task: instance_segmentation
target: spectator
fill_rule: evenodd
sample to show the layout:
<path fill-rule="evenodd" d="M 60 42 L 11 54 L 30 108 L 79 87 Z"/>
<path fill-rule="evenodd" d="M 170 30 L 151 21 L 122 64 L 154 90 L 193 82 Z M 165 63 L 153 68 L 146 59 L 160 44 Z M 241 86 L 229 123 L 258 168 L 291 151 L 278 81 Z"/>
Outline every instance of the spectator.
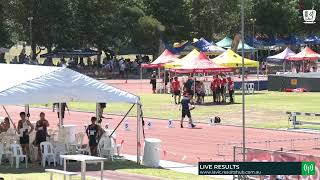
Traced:
<path fill-rule="evenodd" d="M 49 128 L 49 123 L 45 118 L 45 113 L 41 112 L 40 115 L 40 121 L 39 119 L 36 123 L 35 131 L 36 131 L 35 143 L 38 148 L 38 154 L 40 158 L 41 156 L 40 143 L 43 142 L 45 142 L 47 137 L 49 137 L 47 130 L 48 126 Z"/>
<path fill-rule="evenodd" d="M 101 128 L 101 127 L 96 124 L 97 117 L 91 117 L 91 124 L 87 127 L 86 131 L 87 137 L 88 135 L 89 142 L 90 152 L 92 156 L 97 156 L 97 148 L 99 139 L 98 138 L 98 134 Z"/>
<path fill-rule="evenodd" d="M 202 104 L 204 101 L 205 94 L 205 90 L 204 83 L 201 81 L 196 81 L 196 90 L 197 100 L 197 104 Z"/>
<path fill-rule="evenodd" d="M 194 84 L 193 75 L 190 75 L 184 85 L 184 91 L 187 92 L 190 97 L 191 101 L 193 99 L 194 91 Z"/>
<path fill-rule="evenodd" d="M 13 64 L 18 64 L 18 58 L 19 57 L 15 56 L 10 63 Z"/>
<path fill-rule="evenodd" d="M 217 101 L 217 84 L 215 78 L 215 77 L 214 75 L 210 85 L 210 88 L 212 92 L 213 98 L 213 102 L 216 103 Z"/>
<path fill-rule="evenodd" d="M 176 104 L 180 103 L 181 95 L 180 87 L 180 83 L 177 76 L 175 76 L 174 79 L 171 84 L 172 84 L 171 87 L 172 87 L 172 91 L 175 103 Z M 178 97 L 178 102 L 177 99 L 177 95 Z"/>
<path fill-rule="evenodd" d="M 228 89 L 229 93 L 230 103 L 234 103 L 234 97 L 233 99 L 234 93 L 234 83 L 231 78 L 232 77 L 229 77 L 227 78 L 228 82 Z"/>
<path fill-rule="evenodd" d="M 224 74 L 221 79 L 221 92 L 222 102 L 226 102 L 226 96 L 227 84 L 227 80 Z"/>
<path fill-rule="evenodd" d="M 30 157 L 29 144 L 29 134 L 31 134 L 34 129 L 33 125 L 31 124 L 29 120 L 26 119 L 26 115 L 25 112 L 21 112 L 20 114 L 21 120 L 18 121 L 18 132 L 20 136 L 20 143 L 24 154 L 28 156 L 26 157 Z M 27 160 L 30 161 L 30 159 Z"/>
<path fill-rule="evenodd" d="M 150 84 L 152 84 L 152 89 L 154 95 L 156 92 L 156 71 L 153 71 L 153 72 L 150 79 Z"/>
<path fill-rule="evenodd" d="M 10 127 L 10 122 L 8 117 L 5 117 L 4 120 L 0 125 L 0 133 L 4 132 L 8 132 L 7 131 Z"/>

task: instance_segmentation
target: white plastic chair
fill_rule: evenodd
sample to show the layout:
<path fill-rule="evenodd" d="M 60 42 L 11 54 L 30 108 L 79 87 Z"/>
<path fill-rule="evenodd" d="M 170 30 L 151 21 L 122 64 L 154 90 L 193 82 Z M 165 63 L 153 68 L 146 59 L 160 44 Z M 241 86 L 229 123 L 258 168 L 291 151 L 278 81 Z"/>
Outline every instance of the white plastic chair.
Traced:
<path fill-rule="evenodd" d="M 25 155 L 23 155 L 22 147 L 18 144 L 11 144 L 10 146 L 12 153 L 11 159 L 12 157 L 11 164 L 11 168 L 13 165 L 14 159 L 15 157 L 16 163 L 16 168 L 20 168 L 19 167 L 20 160 L 21 158 L 25 160 L 26 166 L 27 169 L 27 161 L 28 163 L 27 156 Z"/>
<path fill-rule="evenodd" d="M 56 144 L 56 146 L 54 150 L 55 153 L 57 158 L 58 158 L 59 162 L 59 166 L 60 164 L 62 167 L 63 163 L 63 157 L 62 159 L 60 155 L 67 155 L 68 153 L 66 146 L 66 144 L 61 143 L 57 143 L 59 144 Z"/>
<path fill-rule="evenodd" d="M 114 140 L 108 136 L 105 136 L 101 138 L 98 144 L 98 153 L 100 157 L 110 157 L 113 162 L 113 160 L 115 145 Z"/>
<path fill-rule="evenodd" d="M 83 148 L 83 140 L 85 136 L 85 134 L 81 132 L 79 134 L 78 132 L 75 136 L 75 144 L 76 152 L 79 154 L 86 154 L 88 152 L 87 148 Z"/>
<path fill-rule="evenodd" d="M 42 157 L 42 166 L 45 167 L 46 160 L 47 161 L 49 165 L 52 162 L 48 160 L 53 160 L 54 166 L 56 166 L 56 154 L 55 156 L 53 145 L 49 142 L 43 142 L 41 143 L 40 144 L 41 151 Z"/>

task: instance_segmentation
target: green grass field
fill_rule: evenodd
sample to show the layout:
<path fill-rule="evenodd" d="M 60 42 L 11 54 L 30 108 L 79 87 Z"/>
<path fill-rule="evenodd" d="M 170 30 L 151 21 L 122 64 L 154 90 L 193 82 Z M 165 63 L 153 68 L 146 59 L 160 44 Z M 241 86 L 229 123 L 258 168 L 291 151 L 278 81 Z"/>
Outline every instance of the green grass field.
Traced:
<path fill-rule="evenodd" d="M 287 111 L 315 112 L 319 112 L 318 107 L 320 103 L 320 93 L 298 93 L 272 92 L 263 91 L 252 95 L 245 95 L 246 111 L 246 122 L 249 127 L 266 128 L 288 128 L 288 116 L 284 113 Z M 206 97 L 204 105 L 197 105 L 195 110 L 192 111 L 193 119 L 198 122 L 208 122 L 209 117 L 220 116 L 222 119 L 224 124 L 233 125 L 241 125 L 242 101 L 241 94 L 236 94 L 236 103 L 229 105 L 211 105 L 212 97 Z M 173 119 L 178 120 L 180 117 L 179 105 L 174 105 L 172 95 L 162 94 L 140 94 L 143 105 L 144 116 L 148 117 L 164 119 Z M 106 112 L 116 114 L 125 114 L 131 105 L 119 103 L 107 104 Z M 70 109 L 95 112 L 95 103 L 83 103 L 73 102 L 69 104 Z M 319 119 L 300 116 L 299 119 L 307 119 L 311 121 L 318 121 Z M 136 113 L 135 108 L 130 114 L 133 117 Z M 301 127 L 304 127 L 318 128 L 311 126 L 304 126 Z"/>
<path fill-rule="evenodd" d="M 131 173 L 136 174 L 166 178 L 174 180 L 186 180 L 190 179 L 195 180 L 217 180 L 219 179 L 209 177 L 201 176 L 190 174 L 175 172 L 175 171 L 158 168 L 149 168 L 141 165 L 137 165 L 135 162 L 124 160 L 126 161 L 121 161 L 105 162 L 104 169 L 107 170 L 115 170 L 115 171 Z M 43 180 L 50 179 L 49 173 L 45 173 L 42 167 L 33 164 L 29 165 L 28 169 L 25 169 L 23 165 L 20 169 L 11 168 L 8 164 L 1 166 L 0 172 L 0 176 L 6 180 Z M 80 164 L 75 162 L 74 162 L 72 166 L 68 171 L 72 171 L 75 172 L 80 171 Z M 91 164 L 87 165 L 87 171 L 99 171 L 98 167 Z M 63 179 L 62 175 L 55 174 L 53 178 L 56 179 Z M 77 177 L 73 177 L 74 180 L 80 180 L 80 176 L 75 176 Z M 87 176 L 86 180 L 93 180 L 96 178 L 88 177 Z M 58 166 L 57 168 L 63 168 Z"/>

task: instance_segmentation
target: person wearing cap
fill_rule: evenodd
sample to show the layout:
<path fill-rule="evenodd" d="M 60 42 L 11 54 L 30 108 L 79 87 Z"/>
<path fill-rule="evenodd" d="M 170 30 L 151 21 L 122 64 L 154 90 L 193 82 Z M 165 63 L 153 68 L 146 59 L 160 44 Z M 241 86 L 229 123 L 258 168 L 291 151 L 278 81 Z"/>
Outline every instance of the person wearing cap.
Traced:
<path fill-rule="evenodd" d="M 233 94 L 234 96 L 234 83 L 232 79 L 230 78 L 232 77 L 228 77 L 227 79 L 228 83 L 227 81 L 229 94 L 230 99 L 230 103 L 234 103 Z"/>
<path fill-rule="evenodd" d="M 180 125 L 182 129 L 183 127 L 183 122 L 186 115 L 189 119 L 189 123 L 192 128 L 196 127 L 195 126 L 192 121 L 191 113 L 190 110 L 194 109 L 194 107 L 191 103 L 190 96 L 186 91 L 184 94 L 184 96 L 181 101 L 182 116 L 181 117 L 181 123 Z"/>
<path fill-rule="evenodd" d="M 153 71 L 152 76 L 151 74 L 150 84 L 152 84 L 152 89 L 154 95 L 156 92 L 156 71 Z"/>
<path fill-rule="evenodd" d="M 95 117 L 91 117 L 91 124 L 87 127 L 86 131 L 87 137 L 88 135 L 90 151 L 92 156 L 96 156 L 97 154 L 97 149 L 99 138 L 98 139 L 98 134 L 101 128 L 100 126 L 96 124 L 97 118 Z"/>
<path fill-rule="evenodd" d="M 171 84 L 173 94 L 175 103 L 176 104 L 180 103 L 181 95 L 180 87 L 180 83 L 177 76 L 175 76 L 174 79 Z M 178 97 L 178 102 L 177 99 L 177 95 Z"/>

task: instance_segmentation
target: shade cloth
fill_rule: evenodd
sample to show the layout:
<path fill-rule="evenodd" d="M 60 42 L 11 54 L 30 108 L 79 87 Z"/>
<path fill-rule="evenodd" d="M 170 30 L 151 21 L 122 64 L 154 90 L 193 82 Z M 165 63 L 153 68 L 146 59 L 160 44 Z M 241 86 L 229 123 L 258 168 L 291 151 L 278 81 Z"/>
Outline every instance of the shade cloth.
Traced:
<path fill-rule="evenodd" d="M 176 60 L 178 60 L 178 55 L 174 54 L 170 51 L 166 49 L 165 49 L 159 57 L 153 62 L 149 64 L 142 64 L 141 66 L 144 68 L 156 68 L 163 67 L 164 64 L 172 62 Z"/>
<path fill-rule="evenodd" d="M 233 68 L 229 68 L 218 65 L 214 63 L 208 58 L 204 52 L 201 52 L 201 53 L 196 50 L 194 50 L 189 54 L 191 55 L 186 56 L 182 62 L 181 66 L 170 69 L 171 72 L 182 73 L 201 73 L 220 72 L 231 72 Z"/>
<path fill-rule="evenodd" d="M 230 49 L 227 50 L 227 51 L 217 57 L 211 60 L 215 63 L 226 67 L 241 67 L 242 65 L 242 57 L 237 54 Z M 246 58 L 244 58 L 244 66 L 247 67 L 259 67 L 259 63 L 258 61 L 254 61 Z"/>
<path fill-rule="evenodd" d="M 315 52 L 311 49 L 309 47 L 305 47 L 302 51 L 295 55 L 288 58 L 288 60 L 292 61 L 296 61 L 311 60 L 316 60 L 320 59 L 320 54 L 319 54 Z"/>
<path fill-rule="evenodd" d="M 296 55 L 296 53 L 295 53 L 290 49 L 287 47 L 285 50 L 278 54 L 271 56 L 267 57 L 268 60 L 275 61 L 279 61 L 286 60 L 290 57 Z"/>
<path fill-rule="evenodd" d="M 10 105 L 23 104 L 33 104 L 76 101 L 89 102 L 122 102 L 134 104 L 135 103 L 140 103 L 138 96 L 132 94 L 114 87 L 67 68 L 63 67 L 54 67 L 19 64 L 0 64 L 0 105 L 5 105 L 12 104 Z"/>

